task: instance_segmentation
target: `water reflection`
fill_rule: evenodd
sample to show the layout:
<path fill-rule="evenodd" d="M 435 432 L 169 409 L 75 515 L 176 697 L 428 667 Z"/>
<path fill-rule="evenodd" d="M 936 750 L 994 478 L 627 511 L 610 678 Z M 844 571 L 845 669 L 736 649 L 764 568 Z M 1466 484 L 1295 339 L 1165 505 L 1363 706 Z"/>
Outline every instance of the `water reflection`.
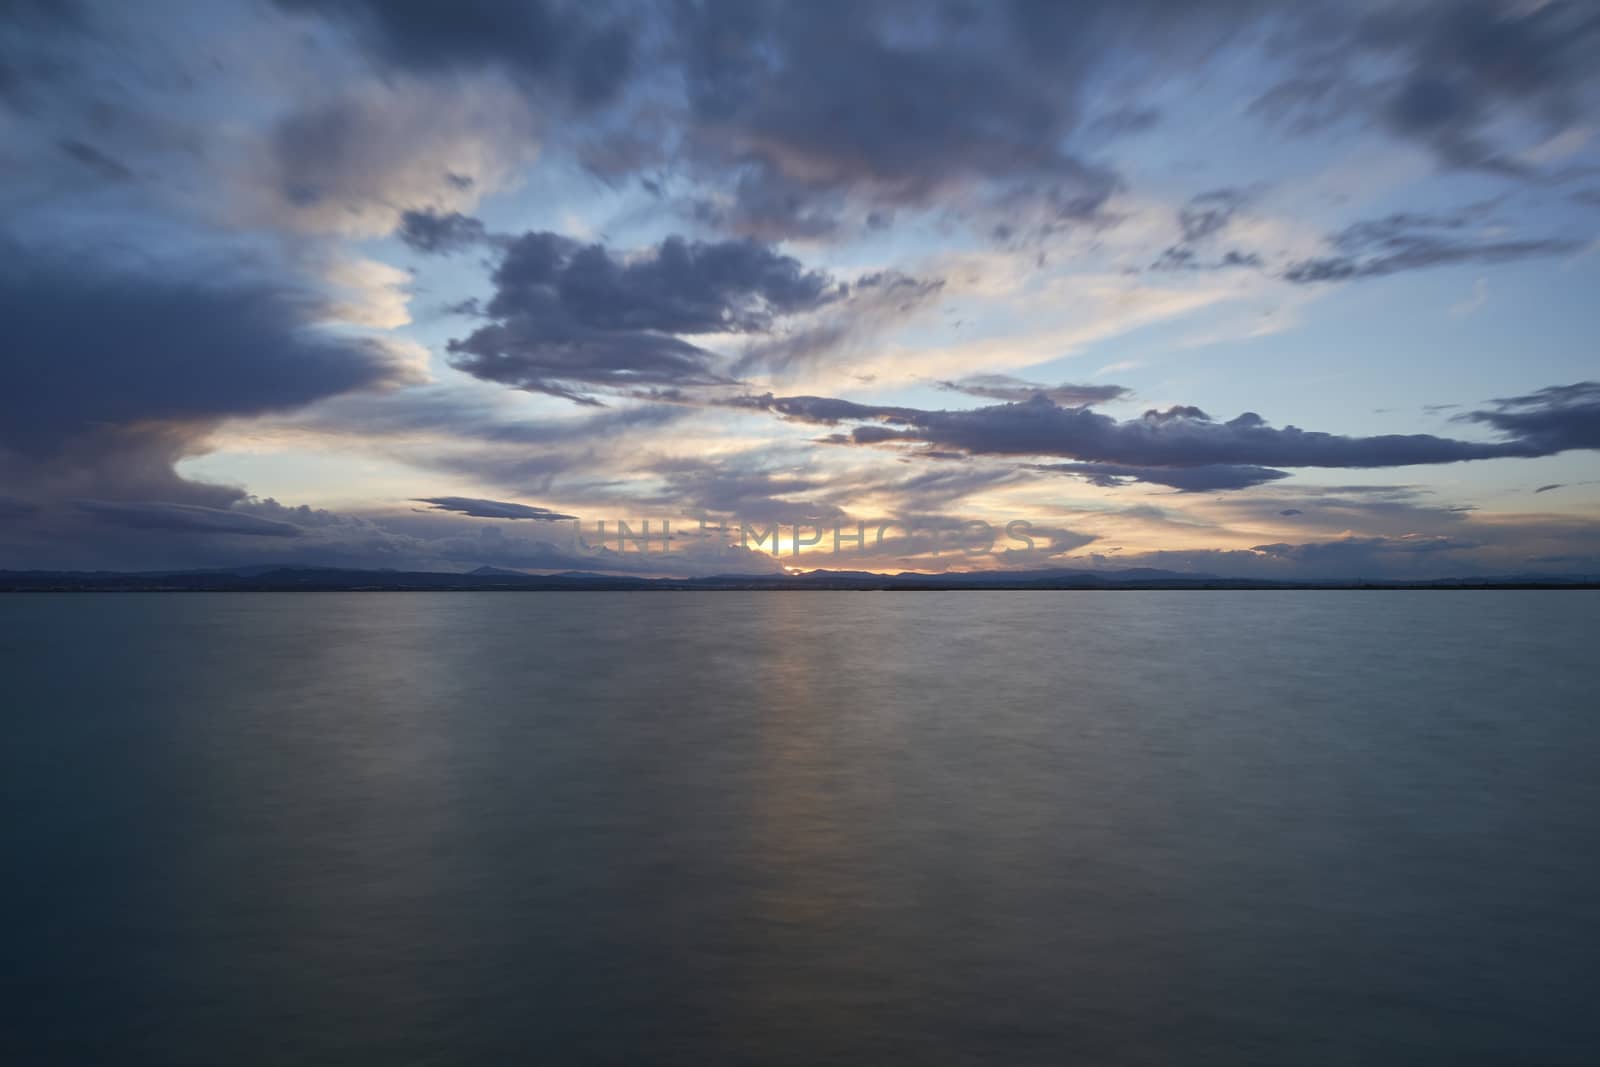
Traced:
<path fill-rule="evenodd" d="M 792 594 L 16 597 L 0 601 L 0 638 L 15 706 L 0 781 L 9 818 L 2 843 L 27 874 L 1 890 L 8 914 L 24 917 L 3 991 L 32 1021 L 4 1031 L 6 1062 L 231 1063 L 562 1062 L 1291 1063 L 1521 1061 L 1578 1064 L 1597 1041 L 1591 973 L 1600 725 L 1589 712 L 1588 646 L 1600 600 L 1586 594 Z"/>

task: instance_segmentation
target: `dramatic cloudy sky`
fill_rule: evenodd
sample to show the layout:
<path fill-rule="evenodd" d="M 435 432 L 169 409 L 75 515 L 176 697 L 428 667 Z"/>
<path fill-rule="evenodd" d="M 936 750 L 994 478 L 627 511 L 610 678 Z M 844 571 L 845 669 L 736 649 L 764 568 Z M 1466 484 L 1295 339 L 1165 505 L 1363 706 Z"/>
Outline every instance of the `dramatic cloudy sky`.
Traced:
<path fill-rule="evenodd" d="M 1124 0 L 511 2 L 394 0 L 0 1 L 0 568 L 151 568 L 269 564 L 653 572 L 1138 566 L 1283 577 L 1600 572 L 1600 6 L 1589 0 L 1407 0 L 1279 3 Z M 670 550 L 615 544 L 615 526 L 672 523 Z M 714 528 L 784 524 L 776 558 Z M 833 529 L 866 541 L 831 555 Z"/>

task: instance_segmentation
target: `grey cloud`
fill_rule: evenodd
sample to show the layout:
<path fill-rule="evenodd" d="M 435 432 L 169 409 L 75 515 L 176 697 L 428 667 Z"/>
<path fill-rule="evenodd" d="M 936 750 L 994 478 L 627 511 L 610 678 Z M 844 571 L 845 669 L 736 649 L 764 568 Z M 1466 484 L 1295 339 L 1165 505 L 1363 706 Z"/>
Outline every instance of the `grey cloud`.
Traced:
<path fill-rule="evenodd" d="M 974 493 L 988 490 L 1015 480 L 1019 472 L 1002 466 L 981 466 L 959 464 L 943 466 L 899 479 L 883 480 L 863 486 L 875 499 L 885 499 L 892 502 L 898 511 L 905 513 L 922 513 L 949 507 Z"/>
<path fill-rule="evenodd" d="M 1564 488 L 1564 483 L 1551 483 L 1537 487 L 1534 491 L 1535 494 L 1543 493 L 1559 489 Z"/>
<path fill-rule="evenodd" d="M 1297 72 L 1258 98 L 1252 109 L 1303 133 L 1351 118 L 1368 122 L 1428 149 L 1443 167 L 1485 171 L 1505 177 L 1536 178 L 1537 171 L 1496 140 L 1496 122 L 1510 112 L 1532 119 L 1550 136 L 1582 123 L 1597 76 L 1591 57 L 1600 41 L 1600 19 L 1590 4 L 1568 0 L 1526 4 L 1484 0 L 1425 0 L 1415 3 L 1381 6 L 1353 18 L 1347 8 L 1310 6 L 1298 29 L 1282 38 L 1280 57 Z"/>
<path fill-rule="evenodd" d="M 1194 270 L 1221 270 L 1243 267 L 1261 268 L 1263 262 L 1256 254 L 1229 250 L 1219 258 L 1209 262 L 1201 259 L 1196 246 L 1204 247 L 1212 243 L 1212 238 L 1226 230 L 1239 210 L 1250 200 L 1251 192 L 1242 189 L 1222 188 L 1202 193 L 1190 199 L 1178 212 L 1177 219 L 1181 233 L 1180 241 L 1166 249 L 1149 269 L 1159 271 Z"/>
<path fill-rule="evenodd" d="M 1577 1 L 1516 5 L 1483 0 L 1459 0 L 1410 8 L 1396 7 L 1367 18 L 1361 28 L 1360 39 L 1378 50 L 1400 53 L 1409 63 L 1409 70 L 1388 94 L 1380 114 L 1395 131 L 1429 144 L 1446 165 L 1512 172 L 1519 170 L 1492 141 L 1489 128 L 1500 109 L 1512 106 L 1539 120 L 1553 133 L 1582 120 L 1588 111 L 1585 93 L 1596 77 L 1592 56 L 1600 43 L 1600 17 L 1591 5 Z"/>
<path fill-rule="evenodd" d="M 418 503 L 425 503 L 439 509 L 473 517 L 499 519 L 549 521 L 571 520 L 576 517 L 564 514 L 542 507 L 477 498 L 455 497 L 418 498 Z"/>
<path fill-rule="evenodd" d="M 691 165 L 705 179 L 732 172 L 741 176 L 740 204 L 780 207 L 755 214 L 772 228 L 798 223 L 798 232 L 830 231 L 841 195 L 866 208 L 868 224 L 886 209 L 928 206 L 942 193 L 955 191 L 985 216 L 1028 214 L 1027 226 L 1044 228 L 1106 221 L 1105 204 L 1123 183 L 1113 170 L 1066 147 L 1080 125 L 1082 87 L 1110 50 L 1107 45 L 1135 20 L 1116 4 L 1079 5 L 1070 24 L 1059 24 L 1048 9 L 1019 4 L 937 9 L 889 0 L 852 4 L 709 3 L 692 7 L 674 25 L 689 90 Z M 1188 21 L 1181 9 L 1150 13 L 1149 23 Z M 1134 35 L 1135 44 L 1151 45 L 1157 35 Z"/>
<path fill-rule="evenodd" d="M 1040 394 L 1059 406 L 1068 407 L 1086 406 L 1114 401 L 1129 396 L 1132 391 L 1124 387 L 1110 384 L 1098 385 L 1065 383 L 1053 386 L 1031 382 L 1005 374 L 987 373 L 966 376 L 961 379 L 938 381 L 939 388 L 984 398 L 1012 402 L 1029 400 Z"/>
<path fill-rule="evenodd" d="M 25 544 L 29 560 L 49 569 L 110 568 L 126 570 L 222 567 L 319 566 L 449 571 L 489 565 L 532 570 L 578 570 L 623 573 L 753 573 L 779 570 L 780 564 L 761 553 L 719 544 L 677 544 L 668 557 L 659 552 L 617 551 L 611 537 L 605 546 L 576 534 L 572 527 L 541 523 L 520 524 L 519 533 L 507 533 L 502 524 L 480 525 L 452 512 L 349 515 L 249 498 L 225 509 L 185 508 L 150 502 L 88 502 L 60 513 L 61 525 L 34 532 L 32 541 L 15 538 L 7 525 L 0 525 L 4 550 Z M 114 527 L 115 536 L 95 535 L 94 527 Z"/>
<path fill-rule="evenodd" d="M 1600 382 L 1586 381 L 1569 385 L 1547 387 L 1531 394 L 1495 400 L 1491 408 L 1457 415 L 1454 420 L 1485 424 L 1534 450 L 1532 454 L 1544 455 L 1577 449 L 1600 449 Z"/>
<path fill-rule="evenodd" d="M 937 279 L 920 279 L 895 271 L 884 271 L 862 276 L 853 283 L 840 284 L 834 298 L 826 302 L 815 315 L 800 319 L 792 331 L 771 336 L 746 347 L 732 370 L 739 377 L 758 369 L 780 376 L 803 370 L 875 342 L 882 334 L 934 300 L 943 291 L 944 281 Z"/>
<path fill-rule="evenodd" d="M 1481 546 L 1479 541 L 1437 535 L 1353 536 L 1301 543 L 1281 542 L 1258 545 L 1248 550 L 1173 550 L 1095 557 L 1097 565 L 1140 566 L 1233 577 L 1290 580 L 1418 579 L 1483 572 L 1483 565 L 1472 557 Z"/>
<path fill-rule="evenodd" d="M 1399 214 L 1352 224 L 1331 238 L 1338 254 L 1290 263 L 1283 273 L 1284 280 L 1299 284 L 1379 277 L 1415 269 L 1475 263 L 1490 264 L 1572 253 L 1583 247 L 1583 241 L 1568 238 L 1486 239 L 1443 235 L 1452 231 L 1460 231 L 1483 216 L 1479 205 L 1450 216 Z"/>
<path fill-rule="evenodd" d="M 807 239 L 821 238 L 835 233 L 841 226 L 842 197 L 825 189 L 814 189 L 784 174 L 768 163 L 752 162 L 736 167 L 731 199 L 693 198 L 685 205 L 689 216 L 699 222 L 745 236 L 768 240 L 788 238 Z"/>
<path fill-rule="evenodd" d="M 290 523 L 271 520 L 231 510 L 188 504 L 164 502 L 79 500 L 74 502 L 76 507 L 108 523 L 136 529 L 265 537 L 299 537 L 301 528 Z"/>
<path fill-rule="evenodd" d="M 1247 193 L 1238 189 L 1224 188 L 1198 194 L 1179 210 L 1178 217 L 1184 243 L 1190 244 L 1198 242 L 1220 232 L 1227 227 L 1238 210 L 1247 201 Z"/>
<path fill-rule="evenodd" d="M 0 10 L 0 88 L 0 104 L 28 110 L 36 105 L 35 91 L 58 79 L 63 72 L 62 65 L 49 54 L 49 50 L 39 48 L 39 43 L 57 38 L 81 35 L 89 26 L 87 14 L 78 0 L 6 0 Z"/>
<path fill-rule="evenodd" d="M 534 231 L 509 243 L 494 276 L 496 291 L 484 310 L 492 322 L 449 344 L 455 366 L 479 377 L 595 405 L 597 388 L 628 391 L 729 383 L 714 354 L 675 335 L 680 334 L 754 334 L 768 332 L 776 319 L 821 308 L 840 294 L 827 275 L 804 269 L 798 261 L 754 241 L 692 242 L 673 236 L 642 255 L 623 261 L 600 245 L 582 245 L 552 233 Z"/>
<path fill-rule="evenodd" d="M 1353 581 L 1360 578 L 1405 581 L 1466 577 L 1528 574 L 1530 566 L 1547 573 L 1552 566 L 1567 572 L 1592 572 L 1600 556 L 1594 541 L 1564 531 L 1553 543 L 1589 550 L 1531 555 L 1506 542 L 1408 537 L 1360 537 L 1302 544 L 1278 543 L 1249 550 L 1173 550 L 1123 554 L 1095 553 L 1088 557 L 1097 567 L 1141 566 L 1228 577 L 1285 580 Z M 1524 527 L 1515 530 L 1520 536 L 1539 535 Z"/>
<path fill-rule="evenodd" d="M 977 455 L 1060 456 L 1086 463 L 1116 464 L 1128 468 L 1373 468 L 1553 454 L 1567 449 L 1600 447 L 1600 384 L 1581 383 L 1497 402 L 1496 408 L 1459 417 L 1490 424 L 1508 439 L 1495 442 L 1462 441 L 1423 434 L 1349 437 L 1293 427 L 1273 428 L 1257 414 L 1248 412 L 1224 423 L 1215 421 L 1195 406 L 1176 406 L 1122 422 L 1086 408 L 1062 408 L 1040 395 L 1028 401 L 962 411 L 931 411 L 902 407 L 875 406 L 822 397 L 745 397 L 737 403 L 793 419 L 827 425 L 858 421 L 847 439 L 856 444 L 920 444 Z M 1223 481 L 1247 476 L 1236 470 L 1215 473 Z"/>
<path fill-rule="evenodd" d="M 948 511 L 954 505 L 974 494 L 1032 477 L 1031 472 L 1020 470 L 1009 464 L 969 462 L 968 457 L 954 453 L 941 456 L 923 452 L 924 459 L 947 459 L 953 462 L 925 466 L 909 474 L 897 474 L 894 467 L 886 474 L 882 469 L 834 473 L 824 485 L 818 485 L 817 500 L 846 508 L 865 497 L 884 504 L 890 513 L 900 515 L 925 515 Z"/>
<path fill-rule="evenodd" d="M 1370 89 L 1350 78 L 1343 58 L 1324 58 L 1312 70 L 1280 81 L 1250 103 L 1248 111 L 1270 122 L 1283 125 L 1292 133 L 1303 135 L 1321 131 L 1372 106 Z"/>
<path fill-rule="evenodd" d="M 552 3 L 547 0 L 519 0 L 514 4 L 491 0 L 456 0 L 444 6 L 427 0 L 273 0 L 286 10 L 315 13 L 350 26 L 382 61 L 423 74 L 450 72 L 467 73 L 497 66 L 531 88 L 553 92 L 585 105 L 605 103 L 617 94 L 632 72 L 634 37 L 625 21 L 600 19 L 604 5 Z"/>
<path fill-rule="evenodd" d="M 1139 482 L 1168 486 L 1183 492 L 1201 492 L 1243 489 L 1289 476 L 1288 472 L 1259 466 L 1237 465 L 1210 465 L 1190 467 L 1162 467 L 1134 466 L 1110 463 L 1043 464 L 1036 469 L 1077 475 L 1097 486 L 1105 488 L 1119 487 L 1130 482 Z"/>
<path fill-rule="evenodd" d="M 642 552 L 637 542 L 619 550 L 614 527 L 602 544 L 593 529 L 577 544 L 560 544 L 510 536 L 494 525 L 472 535 L 440 538 L 423 543 L 425 549 L 450 560 L 475 564 L 486 564 L 542 571 L 576 571 L 625 574 L 662 574 L 703 575 L 725 573 L 773 573 L 781 571 L 782 563 L 756 550 L 712 541 L 694 541 L 675 537 L 671 551 L 661 552 L 660 526 L 652 522 L 653 548 Z M 637 534 L 642 522 L 635 524 Z"/>
<path fill-rule="evenodd" d="M 1478 542 L 1444 536 L 1368 537 L 1352 536 L 1330 541 L 1298 544 L 1276 543 L 1253 546 L 1252 551 L 1287 561 L 1314 566 L 1330 564 L 1346 569 L 1342 572 L 1348 574 L 1350 565 L 1369 559 L 1376 553 L 1410 555 L 1455 552 L 1478 547 Z"/>
<path fill-rule="evenodd" d="M 651 386 L 706 386 L 731 383 L 732 379 L 714 370 L 715 354 L 674 337 L 650 331 L 606 331 L 543 316 L 516 316 L 477 330 L 466 338 L 449 342 L 453 366 L 474 376 L 592 406 L 603 403 L 593 395 L 597 389 L 625 390 Z"/>
<path fill-rule="evenodd" d="M 892 42 L 885 30 L 909 12 L 887 4 L 869 8 L 822 4 L 800 8 L 760 3 L 744 5 L 708 4 L 679 27 L 688 42 L 691 104 L 708 129 L 726 132 L 736 150 L 751 153 L 777 170 L 814 172 L 824 182 L 864 180 L 883 184 L 912 199 L 928 192 L 953 167 L 986 174 L 1049 173 L 1082 178 L 1085 167 L 1054 147 L 1073 119 L 1071 101 L 1019 64 L 1006 64 L 1004 53 L 983 54 L 958 46 L 957 28 L 946 26 L 920 43 Z"/>
<path fill-rule="evenodd" d="M 561 492 L 563 499 L 600 500 L 609 484 L 623 485 L 639 461 L 638 453 L 654 434 L 698 413 L 699 407 L 680 403 L 631 404 L 614 408 L 582 408 L 583 414 L 531 418 L 480 387 L 462 389 L 434 386 L 379 396 L 357 395 L 325 402 L 285 420 L 292 427 L 338 438 L 341 447 L 355 447 L 413 467 L 462 476 L 476 484 L 493 485 L 518 496 L 535 497 Z"/>
<path fill-rule="evenodd" d="M 1152 271 L 1219 271 L 1240 268 L 1260 269 L 1265 264 L 1258 254 L 1230 250 L 1215 260 L 1201 260 L 1192 249 L 1182 246 L 1170 246 L 1149 266 Z"/>
<path fill-rule="evenodd" d="M 648 502 L 697 512 L 729 515 L 754 521 L 812 522 L 844 516 L 844 510 L 815 498 L 829 487 L 829 481 L 820 475 L 774 466 L 771 457 L 759 451 L 720 458 L 714 461 L 686 457 L 662 460 L 651 468 L 665 481 L 666 489 Z"/>
<path fill-rule="evenodd" d="M 1437 501 L 1432 492 L 1413 486 L 1320 486 L 1304 483 L 1265 486 L 1258 492 L 1229 499 L 1211 509 L 1212 514 L 1225 514 L 1248 529 L 1284 516 L 1285 509 L 1311 517 L 1307 520 L 1331 531 L 1360 530 L 1368 534 L 1445 533 L 1455 537 L 1476 508 L 1470 505 Z"/>
<path fill-rule="evenodd" d="M 290 424 L 332 434 L 351 433 L 365 438 L 438 434 L 460 441 L 505 446 L 525 455 L 530 448 L 577 445 L 589 446 L 636 432 L 651 432 L 691 415 L 694 409 L 679 404 L 643 404 L 573 417 L 530 419 L 478 396 L 432 385 L 379 396 L 358 394 L 329 400 L 290 418 Z"/>
<path fill-rule="evenodd" d="M 90 144 L 73 138 L 64 138 L 57 143 L 61 151 L 79 163 L 107 179 L 116 181 L 127 180 L 133 178 L 133 172 L 124 164 L 112 156 Z"/>
<path fill-rule="evenodd" d="M 490 238 L 482 222 L 459 212 L 442 213 L 431 210 L 408 210 L 402 213 L 397 237 L 414 250 L 428 254 L 448 254 L 488 242 Z"/>
<path fill-rule="evenodd" d="M 813 309 L 830 298 L 831 282 L 825 274 L 805 270 L 798 261 L 755 241 L 698 242 L 671 236 L 643 255 L 623 261 L 598 244 L 584 246 L 547 232 L 525 234 L 510 245 L 495 275 L 497 291 L 487 310 L 494 317 L 544 309 L 545 298 L 552 297 L 578 322 L 602 330 L 650 330 L 673 333 L 714 333 L 760 331 L 769 327 L 773 316 Z"/>
<path fill-rule="evenodd" d="M 1088 125 L 1088 130 L 1092 133 L 1109 137 L 1116 137 L 1144 132 L 1153 128 L 1161 122 L 1161 111 L 1151 107 L 1124 106 L 1095 117 Z"/>
<path fill-rule="evenodd" d="M 443 214 L 474 204 L 484 190 L 479 183 L 496 180 L 530 161 L 535 147 L 534 120 L 527 100 L 506 88 L 453 81 L 436 84 L 397 79 L 378 83 L 346 83 L 283 114 L 265 132 L 252 169 L 238 176 L 240 204 L 274 224 L 304 231 L 379 236 L 395 230 L 406 210 L 427 210 Z"/>
<path fill-rule="evenodd" d="M 778 397 L 769 393 L 762 395 L 748 395 L 731 398 L 724 402 L 728 407 L 767 411 L 803 422 L 830 425 L 849 420 L 870 420 L 879 418 L 910 417 L 917 409 L 868 405 L 836 398 L 809 396 Z"/>

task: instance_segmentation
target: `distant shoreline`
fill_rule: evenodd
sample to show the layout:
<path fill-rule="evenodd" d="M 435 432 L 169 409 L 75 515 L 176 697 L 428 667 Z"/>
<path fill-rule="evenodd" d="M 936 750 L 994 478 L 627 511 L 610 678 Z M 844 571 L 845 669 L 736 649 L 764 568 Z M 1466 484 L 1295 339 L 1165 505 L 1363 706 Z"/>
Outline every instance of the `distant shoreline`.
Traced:
<path fill-rule="evenodd" d="M 880 575 L 857 572 L 816 572 L 790 576 L 723 575 L 695 578 L 659 578 L 582 574 L 524 575 L 509 573 L 461 574 L 433 572 L 385 572 L 284 568 L 245 574 L 234 572 L 0 572 L 0 593 L 159 592 L 594 592 L 639 591 L 756 592 L 839 591 L 886 592 L 1011 591 L 1275 591 L 1600 589 L 1600 581 L 1579 577 L 1498 576 L 1481 579 L 1280 581 L 1169 574 L 1125 575 L 1078 572 L 961 573 L 937 575 L 904 574 Z"/>

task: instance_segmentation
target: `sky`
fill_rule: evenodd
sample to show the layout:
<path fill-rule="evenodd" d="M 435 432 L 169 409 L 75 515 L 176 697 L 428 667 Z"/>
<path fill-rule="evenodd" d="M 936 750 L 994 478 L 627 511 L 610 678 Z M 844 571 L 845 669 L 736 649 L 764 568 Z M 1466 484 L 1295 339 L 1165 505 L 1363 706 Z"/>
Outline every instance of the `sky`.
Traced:
<path fill-rule="evenodd" d="M 1286 580 L 1600 573 L 1600 5 L 1559 0 L 922 2 L 254 0 L 0 1 L 0 569 L 147 570 L 271 565 L 668 574 L 1142 568 Z"/>

